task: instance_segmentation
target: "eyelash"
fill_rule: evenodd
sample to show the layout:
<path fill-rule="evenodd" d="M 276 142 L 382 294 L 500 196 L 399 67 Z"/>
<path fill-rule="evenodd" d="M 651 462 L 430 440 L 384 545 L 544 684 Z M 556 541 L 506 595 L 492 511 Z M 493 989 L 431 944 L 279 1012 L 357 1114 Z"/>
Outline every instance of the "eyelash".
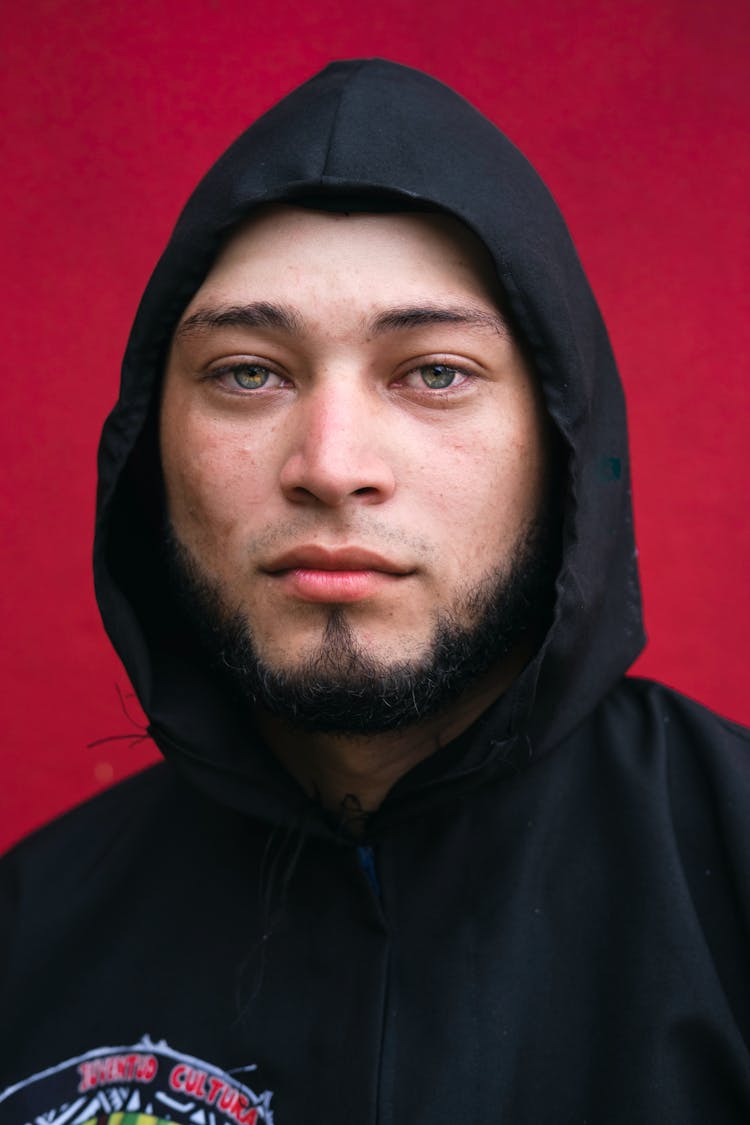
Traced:
<path fill-rule="evenodd" d="M 225 392 L 249 398 L 253 393 L 267 388 L 268 376 L 274 376 L 282 382 L 269 389 L 276 389 L 288 380 L 265 363 L 242 362 L 224 364 L 207 372 L 205 378 L 222 386 L 222 378 L 234 378 L 234 383 L 232 387 L 223 386 Z M 434 373 L 440 371 L 452 375 L 451 382 L 443 386 L 429 387 L 423 380 L 421 385 L 415 387 L 408 383 L 412 389 L 432 397 L 445 397 L 452 392 L 455 393 L 474 378 L 471 372 L 453 364 L 437 361 L 419 364 L 411 368 L 395 381 L 404 385 L 409 376 L 426 372 Z M 238 374 L 244 371 L 256 372 L 267 375 L 265 381 L 256 387 L 247 386 L 243 387 L 238 381 Z M 460 381 L 456 386 L 456 377 L 460 377 Z"/>

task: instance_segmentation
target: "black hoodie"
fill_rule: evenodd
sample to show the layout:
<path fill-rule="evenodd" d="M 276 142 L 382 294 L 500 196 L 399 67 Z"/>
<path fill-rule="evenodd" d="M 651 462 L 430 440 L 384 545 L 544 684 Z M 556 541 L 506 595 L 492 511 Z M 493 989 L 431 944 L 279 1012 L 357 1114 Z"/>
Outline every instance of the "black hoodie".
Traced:
<path fill-rule="evenodd" d="M 622 677 L 643 645 L 623 397 L 604 326 L 561 217 L 542 182 L 513 145 L 455 93 L 420 72 L 377 60 L 333 64 L 273 108 L 232 145 L 192 195 L 143 297 L 124 359 L 120 399 L 103 428 L 94 570 L 101 613 L 168 762 L 127 781 L 43 829 L 6 856 L 1 876 L 0 1122 L 78 1125 L 117 1113 L 202 1125 L 508 1122 L 518 1125 L 747 1122 L 750 1116 L 750 762 L 747 733 L 659 685 Z M 404 776 L 371 818 L 364 843 L 353 841 L 289 778 L 257 737 L 248 711 L 208 665 L 172 600 L 160 545 L 162 514 L 154 435 L 159 382 L 173 329 L 228 234 L 251 209 L 269 201 L 330 200 L 333 207 L 364 193 L 390 207 L 437 207 L 464 222 L 488 248 L 559 434 L 567 465 L 562 553 L 553 620 L 534 658 L 514 684 L 465 734 Z"/>

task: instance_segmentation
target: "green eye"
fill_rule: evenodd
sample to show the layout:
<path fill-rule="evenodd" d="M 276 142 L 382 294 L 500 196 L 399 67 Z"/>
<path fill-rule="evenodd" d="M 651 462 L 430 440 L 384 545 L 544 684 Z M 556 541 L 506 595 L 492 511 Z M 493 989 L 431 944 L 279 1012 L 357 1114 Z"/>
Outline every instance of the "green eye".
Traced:
<path fill-rule="evenodd" d="M 249 390 L 260 389 L 267 383 L 270 373 L 267 368 L 261 366 L 251 365 L 233 366 L 231 373 L 234 380 L 238 386 L 244 390 Z"/>
<path fill-rule="evenodd" d="M 432 365 L 419 368 L 419 372 L 423 382 L 430 389 L 443 389 L 449 387 L 454 381 L 458 373 L 455 368 L 443 365 Z"/>

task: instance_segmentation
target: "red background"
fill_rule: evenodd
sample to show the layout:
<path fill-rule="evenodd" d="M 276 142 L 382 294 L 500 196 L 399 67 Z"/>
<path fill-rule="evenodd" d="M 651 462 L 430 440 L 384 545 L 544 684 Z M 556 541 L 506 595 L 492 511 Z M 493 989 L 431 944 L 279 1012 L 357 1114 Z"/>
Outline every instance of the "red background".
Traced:
<path fill-rule="evenodd" d="M 5 8 L 3 220 L 7 250 L 3 287 L 2 525 L 5 548 L 1 585 L 5 626 L 0 773 L 0 846 L 155 757 L 148 744 L 93 741 L 137 730 L 122 712 L 117 693 L 131 690 L 100 626 L 91 588 L 89 564 L 97 430 L 116 393 L 119 362 L 139 294 L 185 198 L 207 166 L 252 118 L 332 58 L 379 54 L 426 69 L 456 87 L 504 129 L 535 163 L 563 207 L 610 328 L 630 402 L 636 516 L 650 645 L 636 670 L 662 679 L 735 719 L 750 722 L 746 650 L 750 621 L 748 499 L 748 224 L 745 212 L 750 171 L 747 145 L 749 8 L 743 0 L 638 0 L 617 5 L 586 0 L 484 0 L 480 3 L 316 0 L 315 4 L 130 0 L 28 1 Z"/>

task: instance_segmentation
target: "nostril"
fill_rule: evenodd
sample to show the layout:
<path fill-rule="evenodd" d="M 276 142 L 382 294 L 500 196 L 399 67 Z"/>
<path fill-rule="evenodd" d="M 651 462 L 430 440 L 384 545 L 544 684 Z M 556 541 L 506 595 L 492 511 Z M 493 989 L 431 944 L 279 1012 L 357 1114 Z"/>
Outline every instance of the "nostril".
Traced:
<path fill-rule="evenodd" d="M 393 471 L 388 463 L 378 455 L 358 448 L 338 449 L 331 440 L 323 441 L 320 434 L 309 427 L 304 441 L 291 451 L 280 472 L 280 484 L 285 495 L 296 502 L 319 500 L 330 506 L 338 506 L 348 499 L 370 504 L 387 499 L 393 491 L 394 485 Z"/>

